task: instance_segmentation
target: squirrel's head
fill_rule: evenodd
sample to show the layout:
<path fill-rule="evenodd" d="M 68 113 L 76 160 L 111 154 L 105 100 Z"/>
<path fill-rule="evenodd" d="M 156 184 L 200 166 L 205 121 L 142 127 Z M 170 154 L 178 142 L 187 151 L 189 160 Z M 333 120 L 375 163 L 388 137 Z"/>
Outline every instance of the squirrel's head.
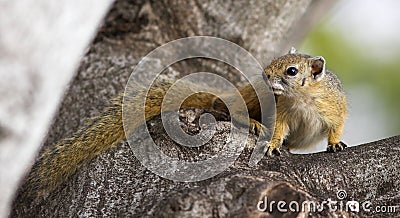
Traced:
<path fill-rule="evenodd" d="M 289 53 L 283 56 L 273 60 L 270 65 L 265 68 L 265 74 L 264 74 L 269 81 L 272 87 L 273 91 L 275 95 L 284 95 L 288 96 L 292 95 L 296 92 L 306 88 L 320 81 L 325 75 L 325 59 L 320 56 L 313 57 L 308 55 L 302 54 L 297 53 L 293 47 Z"/>

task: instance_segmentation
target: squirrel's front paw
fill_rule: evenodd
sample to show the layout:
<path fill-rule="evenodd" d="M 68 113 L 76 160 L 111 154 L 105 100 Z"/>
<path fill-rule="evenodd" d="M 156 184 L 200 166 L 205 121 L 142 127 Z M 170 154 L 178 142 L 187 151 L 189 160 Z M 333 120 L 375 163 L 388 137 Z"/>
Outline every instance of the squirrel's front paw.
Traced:
<path fill-rule="evenodd" d="M 268 131 L 268 129 L 262 124 L 256 120 L 252 119 L 250 119 L 250 125 L 249 129 L 250 133 L 257 134 L 255 135 L 261 136 L 265 136 Z"/>
<path fill-rule="evenodd" d="M 267 149 L 267 152 L 268 156 L 279 156 L 281 154 L 279 146 L 274 145 L 270 144 Z"/>
<path fill-rule="evenodd" d="M 348 147 L 347 146 L 346 144 L 341 141 L 338 143 L 328 144 L 327 151 L 327 152 L 332 153 L 344 150 L 344 148 Z"/>

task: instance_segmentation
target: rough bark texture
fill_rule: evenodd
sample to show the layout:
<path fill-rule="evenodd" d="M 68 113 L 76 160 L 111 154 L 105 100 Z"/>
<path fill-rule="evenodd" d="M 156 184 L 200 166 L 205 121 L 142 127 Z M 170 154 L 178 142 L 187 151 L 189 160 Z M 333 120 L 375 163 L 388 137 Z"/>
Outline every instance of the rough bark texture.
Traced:
<path fill-rule="evenodd" d="M 383 216 L 399 216 L 399 207 L 396 213 L 367 213 L 361 209 L 359 213 L 352 213 L 345 211 L 330 212 L 326 204 L 323 211 L 288 212 L 280 214 L 276 209 L 272 212 L 262 212 L 257 210 L 257 203 L 266 196 L 269 202 L 283 200 L 288 203 L 295 200 L 301 205 L 304 200 L 314 201 L 320 205 L 329 199 L 345 203 L 350 200 L 356 200 L 360 202 L 370 201 L 374 207 L 380 205 L 398 205 L 400 201 L 399 193 L 400 179 L 398 172 L 400 137 L 394 137 L 367 144 L 349 148 L 339 153 L 318 153 L 307 155 L 297 155 L 284 151 L 280 157 L 264 157 L 254 168 L 247 165 L 256 137 L 252 134 L 249 138 L 247 146 L 233 166 L 222 173 L 206 181 L 187 183 L 175 182 L 161 178 L 145 168 L 135 157 L 127 144 L 123 143 L 96 158 L 89 164 L 77 172 L 73 178 L 45 199 L 40 199 L 36 202 L 22 202 L 15 208 L 14 215 L 23 216 L 34 214 L 42 216 L 99 216 L 122 215 L 169 217 L 216 217 L 262 215 L 268 217 L 285 216 L 289 217 L 310 215 L 323 217 L 330 216 L 364 216 L 368 215 Z M 217 132 L 209 143 L 200 149 L 192 149 L 176 144 L 165 135 L 160 118 L 156 118 L 149 122 L 148 126 L 155 141 L 164 153 L 172 157 L 193 161 L 198 157 L 208 157 L 219 152 L 227 142 L 227 136 L 230 131 L 230 123 L 225 120 L 227 116 L 218 116 L 223 119 L 217 123 Z M 198 119 L 190 118 L 201 114 L 202 110 L 189 110 L 182 111 L 182 128 L 189 132 L 195 133 L 199 130 Z M 347 197 L 342 200 L 338 199 L 337 194 L 340 190 L 346 191 Z"/>
<path fill-rule="evenodd" d="M 99 156 L 77 172 L 68 182 L 45 199 L 37 199 L 33 202 L 25 202 L 19 198 L 14 206 L 13 215 L 24 216 L 35 214 L 46 216 L 134 215 L 139 216 L 234 216 L 255 215 L 278 216 L 277 211 L 263 213 L 256 210 L 257 202 L 267 195 L 269 200 L 314 200 L 320 202 L 329 198 L 335 200 L 337 191 L 343 189 L 349 194 L 345 200 L 353 199 L 360 201 L 371 200 L 374 205 L 395 205 L 399 203 L 399 177 L 396 168 L 399 162 L 398 155 L 400 147 L 398 137 L 352 148 L 337 154 L 320 153 L 309 155 L 296 155 L 285 152 L 278 158 L 265 158 L 255 167 L 251 168 L 246 165 L 255 139 L 253 135 L 248 142 L 248 146 L 234 165 L 220 175 L 201 182 L 191 183 L 179 183 L 164 179 L 146 170 L 134 156 L 128 146 L 124 143 Z M 77 76 L 71 84 L 52 126 L 44 146 L 50 146 L 60 139 L 72 135 L 87 117 L 95 116 L 107 105 L 109 100 L 122 91 L 133 68 L 143 56 L 158 46 L 169 41 L 186 36 L 207 35 L 221 37 L 237 43 L 252 53 L 264 66 L 275 56 L 279 55 L 298 40 L 304 30 L 312 25 L 309 18 L 309 14 L 321 14 L 321 8 L 326 8 L 326 4 L 306 0 L 252 1 L 157 1 L 120 1 L 115 3 L 87 54 L 83 57 Z M 160 142 L 165 153 L 182 157 L 196 157 L 196 152 L 215 153 L 223 146 L 230 128 L 230 123 L 221 120 L 217 124 L 217 133 L 203 150 L 197 151 L 181 147 L 165 137 L 160 120 L 156 118 L 151 121 L 149 126 L 156 142 Z M 204 68 L 221 74 L 236 82 L 241 82 L 241 78 L 227 72 L 227 68 L 212 62 L 188 62 L 175 65 L 165 76 L 173 79 Z M 367 215 L 342 212 L 330 213 L 325 209 L 323 212 L 310 212 L 314 216 L 352 215 Z M 186 121 L 181 124 L 189 130 L 199 127 Z M 286 213 L 288 217 L 298 215 Z M 306 18 L 300 19 L 306 12 Z"/>

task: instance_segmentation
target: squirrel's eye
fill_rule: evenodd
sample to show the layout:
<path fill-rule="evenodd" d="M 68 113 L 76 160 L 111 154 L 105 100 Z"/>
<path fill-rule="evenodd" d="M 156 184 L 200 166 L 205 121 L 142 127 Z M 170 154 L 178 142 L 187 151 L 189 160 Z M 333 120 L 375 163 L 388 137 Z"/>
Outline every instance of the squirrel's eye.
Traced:
<path fill-rule="evenodd" d="M 288 69 L 287 67 L 286 74 L 290 76 L 294 76 L 298 73 L 298 69 L 295 67 L 289 67 Z"/>

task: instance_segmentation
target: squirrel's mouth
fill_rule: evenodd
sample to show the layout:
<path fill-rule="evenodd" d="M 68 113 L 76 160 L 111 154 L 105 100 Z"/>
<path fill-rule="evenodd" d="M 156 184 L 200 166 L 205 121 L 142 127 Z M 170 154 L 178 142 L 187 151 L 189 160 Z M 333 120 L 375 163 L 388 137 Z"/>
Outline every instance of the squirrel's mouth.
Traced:
<path fill-rule="evenodd" d="M 275 95 L 279 95 L 283 94 L 283 90 L 279 89 L 274 89 L 273 87 L 273 91 Z"/>
<path fill-rule="evenodd" d="M 283 94 L 284 90 L 283 86 L 281 84 L 277 83 L 272 83 L 271 86 L 273 91 L 275 95 L 279 95 Z"/>

